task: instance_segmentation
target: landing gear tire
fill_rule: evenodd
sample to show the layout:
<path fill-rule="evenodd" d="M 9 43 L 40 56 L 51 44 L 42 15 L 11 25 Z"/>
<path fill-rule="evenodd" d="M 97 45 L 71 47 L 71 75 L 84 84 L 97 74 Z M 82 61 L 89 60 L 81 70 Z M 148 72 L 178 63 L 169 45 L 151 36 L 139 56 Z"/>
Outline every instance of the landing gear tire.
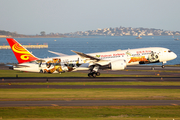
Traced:
<path fill-rule="evenodd" d="M 98 71 L 97 73 L 95 72 L 91 73 L 88 74 L 88 75 L 91 79 L 91 77 L 95 78 L 96 76 L 100 76 L 100 73 Z"/>
<path fill-rule="evenodd" d="M 95 78 L 96 77 L 96 73 L 92 73 L 92 76 Z"/>
<path fill-rule="evenodd" d="M 100 72 L 97 72 L 96 75 L 99 76 L 100 76 Z"/>
<path fill-rule="evenodd" d="M 160 67 L 165 68 L 165 66 L 163 65 Z"/>
<path fill-rule="evenodd" d="M 92 76 L 93 78 L 92 73 L 89 73 L 88 75 L 91 79 Z"/>
<path fill-rule="evenodd" d="M 43 73 L 43 69 L 42 71 L 41 69 L 39 73 Z"/>

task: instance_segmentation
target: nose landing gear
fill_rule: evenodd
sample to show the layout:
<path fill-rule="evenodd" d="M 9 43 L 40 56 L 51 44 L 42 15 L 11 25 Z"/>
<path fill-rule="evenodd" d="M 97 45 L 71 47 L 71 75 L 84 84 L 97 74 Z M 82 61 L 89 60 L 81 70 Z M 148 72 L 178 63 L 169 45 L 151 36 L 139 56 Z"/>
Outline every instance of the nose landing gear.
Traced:
<path fill-rule="evenodd" d="M 166 62 L 162 62 L 162 66 L 160 67 L 164 68 L 165 68 L 165 67 L 164 63 L 166 63 Z"/>
<path fill-rule="evenodd" d="M 160 66 L 163 68 L 165 68 L 165 65 Z"/>

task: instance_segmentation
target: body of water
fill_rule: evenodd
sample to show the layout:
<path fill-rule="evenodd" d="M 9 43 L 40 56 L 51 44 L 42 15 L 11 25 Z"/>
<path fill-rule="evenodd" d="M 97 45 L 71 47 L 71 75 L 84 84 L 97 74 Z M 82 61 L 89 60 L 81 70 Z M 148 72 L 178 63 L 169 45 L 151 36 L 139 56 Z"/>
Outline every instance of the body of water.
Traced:
<path fill-rule="evenodd" d="M 52 57 L 56 57 L 57 55 L 48 52 L 48 50 L 58 52 L 69 55 L 73 55 L 76 54 L 70 51 L 73 50 L 85 53 L 101 52 L 110 51 L 114 51 L 118 49 L 124 50 L 125 49 L 141 48 L 148 47 L 160 47 L 169 48 L 169 49 L 177 54 L 177 58 L 171 61 L 167 61 L 169 62 L 165 63 L 169 65 L 180 64 L 179 57 L 180 59 L 180 41 L 173 40 L 176 39 L 171 37 L 173 36 L 143 36 L 142 39 L 136 39 L 136 36 L 116 36 L 112 37 L 108 36 L 107 37 L 101 36 L 97 37 L 87 38 L 15 38 L 18 42 L 24 45 L 28 45 L 30 43 L 31 45 L 48 43 L 49 48 L 45 49 L 27 49 L 31 52 L 37 57 L 42 58 Z M 11 49 L 7 49 L 9 50 L 0 50 L 0 63 L 17 63 L 17 61 Z M 8 45 L 8 43 L 5 38 L 0 38 L 0 45 L 4 45 L 2 44 Z"/>

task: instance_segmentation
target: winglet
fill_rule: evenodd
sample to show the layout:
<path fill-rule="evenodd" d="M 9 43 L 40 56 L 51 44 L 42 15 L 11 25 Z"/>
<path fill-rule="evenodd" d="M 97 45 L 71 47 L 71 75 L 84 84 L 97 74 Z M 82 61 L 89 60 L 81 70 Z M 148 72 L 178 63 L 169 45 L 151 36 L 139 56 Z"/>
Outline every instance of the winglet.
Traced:
<path fill-rule="evenodd" d="M 19 64 L 22 63 L 28 62 L 36 60 L 37 60 L 39 59 L 32 54 L 25 48 L 19 43 L 14 39 L 12 38 L 6 38 L 6 39 L 8 42 L 17 60 Z"/>

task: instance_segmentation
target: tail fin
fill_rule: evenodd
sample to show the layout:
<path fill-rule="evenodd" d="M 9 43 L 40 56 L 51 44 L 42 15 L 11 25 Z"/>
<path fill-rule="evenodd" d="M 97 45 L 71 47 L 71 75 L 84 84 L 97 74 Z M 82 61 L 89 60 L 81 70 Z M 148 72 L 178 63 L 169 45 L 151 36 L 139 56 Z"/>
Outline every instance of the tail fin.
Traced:
<path fill-rule="evenodd" d="M 22 63 L 28 62 L 36 60 L 37 60 L 39 59 L 32 54 L 25 48 L 19 43 L 14 39 L 12 38 L 6 38 L 6 39 L 8 42 L 17 60 L 19 64 Z"/>

